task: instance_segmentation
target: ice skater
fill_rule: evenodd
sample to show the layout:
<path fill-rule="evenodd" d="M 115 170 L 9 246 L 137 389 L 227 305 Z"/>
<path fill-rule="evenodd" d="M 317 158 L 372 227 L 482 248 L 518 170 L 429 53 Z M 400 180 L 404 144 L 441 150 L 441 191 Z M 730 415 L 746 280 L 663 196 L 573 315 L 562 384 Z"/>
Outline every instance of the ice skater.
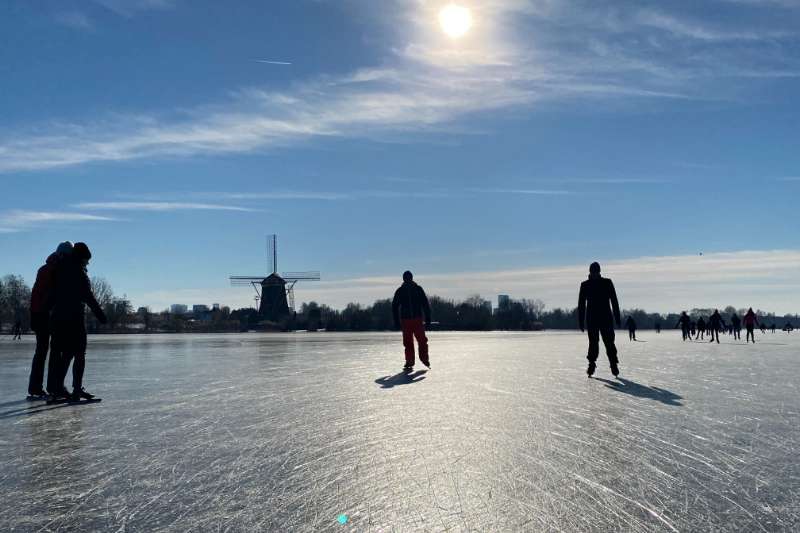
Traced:
<path fill-rule="evenodd" d="M 751 307 L 744 316 L 743 320 L 746 330 L 746 342 L 753 341 L 751 342 L 755 344 L 754 331 L 755 326 L 759 325 L 763 328 L 763 325 L 760 325 L 757 316 Z"/>
<path fill-rule="evenodd" d="M 431 367 L 429 359 L 428 342 L 425 332 L 425 326 L 431 324 L 431 313 L 429 301 L 422 287 L 413 281 L 413 275 L 409 270 L 403 273 L 403 283 L 395 292 L 392 305 L 393 316 L 395 327 L 402 329 L 403 341 L 405 352 L 405 360 L 404 371 L 409 372 L 413 369 L 415 361 L 415 351 L 414 338 L 416 338 L 419 348 L 419 358 L 422 364 L 429 368 Z"/>
<path fill-rule="evenodd" d="M 783 329 L 785 331 L 789 334 L 792 332 L 794 328 L 791 322 L 787 322 Z"/>
<path fill-rule="evenodd" d="M 53 294 L 55 274 L 59 263 L 72 252 L 72 243 L 68 242 L 60 243 L 55 252 L 46 259 L 45 264 L 38 269 L 31 295 L 30 308 L 30 323 L 36 337 L 36 345 L 31 367 L 28 388 L 28 394 L 30 399 L 44 399 L 47 395 L 43 387 L 45 364 L 50 346 L 50 311 L 53 301 Z M 59 382 L 61 363 L 57 353 L 52 351 L 48 363 L 48 372 L 47 391 L 51 394 L 65 395 L 63 380 Z"/>
<path fill-rule="evenodd" d="M 72 253 L 60 262 L 56 271 L 54 289 L 54 303 L 51 315 L 52 337 L 52 356 L 54 351 L 60 358 L 60 373 L 58 379 L 62 390 L 51 397 L 52 401 L 64 396 L 68 401 L 91 400 L 95 397 L 83 389 L 83 378 L 85 367 L 85 357 L 87 345 L 87 334 L 85 326 L 85 303 L 89 307 L 100 323 L 105 324 L 107 320 L 105 314 L 93 295 L 87 271 L 87 267 L 92 255 L 87 245 L 79 242 L 74 245 Z M 67 394 L 63 387 L 63 382 L 70 364 L 74 358 L 72 373 L 73 379 L 73 393 Z"/>
<path fill-rule="evenodd" d="M 730 318 L 731 323 L 730 325 L 731 329 L 734 339 L 740 340 L 741 336 L 741 320 L 735 311 Z"/>
<path fill-rule="evenodd" d="M 705 331 L 706 329 L 706 325 L 705 321 L 702 316 L 698 318 L 696 328 L 697 326 L 697 331 L 696 338 L 701 338 L 699 339 L 704 340 Z"/>
<path fill-rule="evenodd" d="M 621 324 L 619 304 L 613 283 L 610 279 L 601 277 L 601 268 L 598 262 L 593 262 L 589 268 L 589 278 L 580 285 L 578 308 L 579 327 L 582 332 L 587 330 L 589 341 L 589 345 L 587 358 L 589 362 L 587 373 L 590 378 L 596 370 L 596 361 L 599 355 L 599 341 L 601 336 L 604 343 L 612 374 L 616 377 L 619 373 L 617 351 L 615 344 L 615 336 L 614 323 L 620 328 Z"/>
<path fill-rule="evenodd" d="M 661 332 L 661 326 L 660 322 L 656 322 L 654 326 L 655 328 L 655 332 L 658 334 L 662 333 Z"/>
<path fill-rule="evenodd" d="M 710 338 L 709 342 L 713 342 L 716 340 L 717 343 L 719 343 L 719 332 L 722 327 L 725 327 L 725 323 L 722 318 L 717 308 L 714 312 L 709 319 L 710 334 Z"/>
<path fill-rule="evenodd" d="M 636 324 L 634 320 L 631 316 L 628 316 L 625 322 L 625 326 L 627 327 L 629 334 L 629 341 L 636 341 Z"/>
<path fill-rule="evenodd" d="M 685 341 L 688 339 L 691 340 L 690 328 L 691 320 L 686 311 L 683 311 L 680 317 L 678 322 L 675 326 L 675 328 L 681 327 L 682 336 L 682 340 Z"/>
<path fill-rule="evenodd" d="M 770 327 L 772 335 L 773 334 L 776 332 L 776 324 L 773 322 Z"/>
<path fill-rule="evenodd" d="M 21 340 L 22 338 L 22 323 L 20 319 L 17 319 L 12 329 L 12 340 Z"/>

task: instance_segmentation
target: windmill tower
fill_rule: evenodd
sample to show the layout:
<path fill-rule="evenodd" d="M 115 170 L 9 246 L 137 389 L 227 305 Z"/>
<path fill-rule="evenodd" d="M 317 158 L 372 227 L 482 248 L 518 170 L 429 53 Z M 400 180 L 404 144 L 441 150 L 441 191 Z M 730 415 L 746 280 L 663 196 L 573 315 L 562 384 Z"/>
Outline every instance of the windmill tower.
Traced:
<path fill-rule="evenodd" d="M 319 281 L 321 277 L 319 271 L 307 272 L 286 272 L 279 275 L 277 264 L 277 235 L 268 235 L 267 244 L 267 255 L 269 263 L 268 268 L 272 272 L 266 276 L 230 276 L 231 284 L 235 286 L 250 285 L 254 288 L 259 305 L 259 313 L 266 321 L 279 322 L 289 317 L 294 310 L 294 287 L 298 281 Z"/>

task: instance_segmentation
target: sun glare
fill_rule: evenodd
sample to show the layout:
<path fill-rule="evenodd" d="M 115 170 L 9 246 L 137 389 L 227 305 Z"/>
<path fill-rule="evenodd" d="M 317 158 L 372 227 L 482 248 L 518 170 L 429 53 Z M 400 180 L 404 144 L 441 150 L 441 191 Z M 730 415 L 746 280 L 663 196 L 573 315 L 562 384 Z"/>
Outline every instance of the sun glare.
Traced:
<path fill-rule="evenodd" d="M 471 27 L 473 22 L 471 13 L 468 8 L 452 3 L 442 8 L 439 13 L 439 21 L 442 29 L 450 38 L 457 38 L 461 37 L 467 33 Z"/>

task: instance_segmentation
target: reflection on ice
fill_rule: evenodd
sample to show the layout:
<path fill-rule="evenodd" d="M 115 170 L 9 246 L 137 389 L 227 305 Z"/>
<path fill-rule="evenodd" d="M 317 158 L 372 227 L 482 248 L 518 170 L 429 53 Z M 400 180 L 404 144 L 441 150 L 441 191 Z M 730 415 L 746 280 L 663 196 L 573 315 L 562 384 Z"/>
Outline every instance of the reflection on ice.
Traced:
<path fill-rule="evenodd" d="M 174 530 L 289 531 L 709 531 L 791 531 L 800 529 L 800 400 L 797 358 L 800 336 L 758 336 L 756 345 L 683 343 L 675 333 L 638 332 L 642 343 L 620 343 L 621 379 L 613 379 L 601 354 L 595 379 L 585 378 L 585 335 L 557 333 L 431 333 L 433 371 L 404 374 L 402 347 L 398 334 L 199 335 L 91 337 L 87 364 L 86 387 L 105 398 L 101 405 L 48 405 L 23 401 L 33 344 L 0 340 L 0 523 L 5 531 L 169 531 Z"/>

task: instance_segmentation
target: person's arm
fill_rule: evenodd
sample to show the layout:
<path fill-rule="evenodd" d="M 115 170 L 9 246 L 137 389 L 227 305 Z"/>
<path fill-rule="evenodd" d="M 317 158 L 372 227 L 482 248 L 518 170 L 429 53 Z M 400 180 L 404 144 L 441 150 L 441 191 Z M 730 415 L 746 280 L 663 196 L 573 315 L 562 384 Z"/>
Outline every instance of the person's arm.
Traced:
<path fill-rule="evenodd" d="M 395 327 L 399 327 L 400 323 L 399 312 L 400 303 L 400 299 L 399 295 L 400 289 L 395 292 L 393 300 L 392 305 L 393 320 Z"/>
<path fill-rule="evenodd" d="M 430 326 L 431 322 L 431 310 L 429 301 L 426 294 L 422 288 L 423 287 L 419 287 L 420 294 L 422 306 L 425 318 L 425 324 Z"/>
<path fill-rule="evenodd" d="M 615 289 L 612 281 L 609 279 L 610 297 L 614 316 L 617 327 L 620 327 L 621 325 L 620 311 L 619 304 Z"/>
<path fill-rule="evenodd" d="M 88 276 L 85 272 L 81 275 L 82 293 L 82 301 L 87 304 L 100 323 L 105 324 L 107 321 L 107 317 L 93 294 Z"/>
<path fill-rule="evenodd" d="M 579 329 L 584 332 L 585 326 L 586 300 L 585 291 L 582 283 L 579 291 L 578 314 Z"/>

